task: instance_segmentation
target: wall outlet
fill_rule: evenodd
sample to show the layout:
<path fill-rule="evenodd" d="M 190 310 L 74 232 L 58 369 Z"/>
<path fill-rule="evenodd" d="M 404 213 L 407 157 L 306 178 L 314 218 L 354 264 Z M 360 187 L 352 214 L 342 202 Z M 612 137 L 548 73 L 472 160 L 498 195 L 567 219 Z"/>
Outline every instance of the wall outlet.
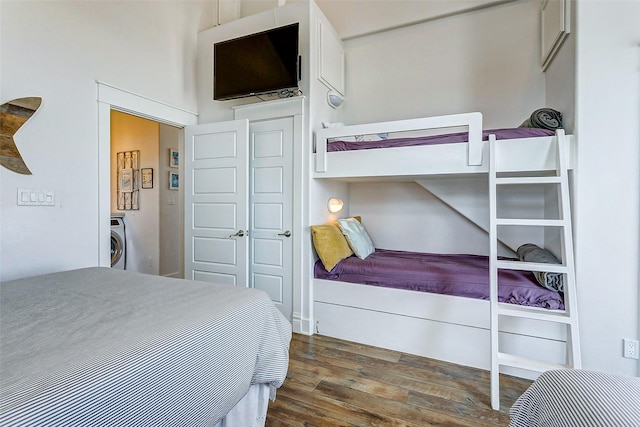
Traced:
<path fill-rule="evenodd" d="M 640 345 L 638 340 L 623 339 L 623 357 L 627 358 L 636 359 L 640 359 Z"/>

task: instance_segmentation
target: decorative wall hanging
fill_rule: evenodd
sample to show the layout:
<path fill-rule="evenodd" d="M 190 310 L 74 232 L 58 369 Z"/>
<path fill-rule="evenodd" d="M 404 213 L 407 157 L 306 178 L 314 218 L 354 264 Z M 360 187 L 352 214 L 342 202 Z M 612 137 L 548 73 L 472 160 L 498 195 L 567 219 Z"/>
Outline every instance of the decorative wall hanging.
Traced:
<path fill-rule="evenodd" d="M 117 210 L 139 210 L 139 186 L 140 174 L 139 161 L 140 157 L 139 150 L 134 151 L 120 152 L 117 153 Z"/>
<path fill-rule="evenodd" d="M 0 108 L 0 138 L 0 164 L 8 169 L 21 174 L 32 174 L 26 165 L 19 152 L 15 143 L 14 138 L 15 133 L 31 118 L 41 105 L 42 99 L 39 97 L 27 97 L 13 100 L 1 105 Z"/>
<path fill-rule="evenodd" d="M 142 184 L 141 185 L 142 189 L 152 189 L 153 187 L 153 169 L 151 168 L 142 168 L 141 171 L 141 175 L 142 179 L 141 180 Z"/>

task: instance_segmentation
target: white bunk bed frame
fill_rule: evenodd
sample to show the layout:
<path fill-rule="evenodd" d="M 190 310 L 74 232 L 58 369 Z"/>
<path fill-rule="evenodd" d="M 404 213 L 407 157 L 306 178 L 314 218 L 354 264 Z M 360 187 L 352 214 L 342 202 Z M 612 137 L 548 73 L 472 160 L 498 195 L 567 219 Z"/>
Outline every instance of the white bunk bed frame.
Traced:
<path fill-rule="evenodd" d="M 345 180 L 372 179 L 400 177 L 406 179 L 442 175 L 485 174 L 489 173 L 488 156 L 488 141 L 482 141 L 482 114 L 477 112 L 459 114 L 329 128 L 316 130 L 315 141 L 316 146 L 314 178 L 329 178 Z M 387 133 L 409 132 L 466 127 L 469 133 L 469 142 L 421 146 L 417 146 L 349 151 L 327 152 L 328 140 L 361 135 L 371 135 Z M 501 172 L 518 172 L 536 170 L 556 170 L 556 157 L 553 150 L 556 137 L 533 137 L 514 140 L 497 140 L 497 146 L 501 156 L 497 160 L 497 169 Z M 567 158 L 570 170 L 573 166 L 571 153 L 574 143 L 574 136 L 566 135 Z"/>
<path fill-rule="evenodd" d="M 490 301 L 319 279 L 313 279 L 315 333 L 488 370 L 491 366 Z M 372 181 L 389 180 L 412 181 L 428 177 L 454 175 L 489 174 L 489 143 L 482 140 L 482 114 L 476 112 L 462 114 L 322 129 L 316 132 L 316 146 L 314 178 L 348 181 Z M 500 352 L 520 353 L 562 364 L 566 358 L 567 330 L 560 324 L 521 318 L 506 318 L 499 324 Z M 353 136 L 462 126 L 469 128 L 469 142 L 447 144 L 348 151 L 327 152 L 327 140 Z M 496 170 L 500 172 L 555 171 L 558 165 L 556 149 L 558 135 L 497 141 Z M 568 134 L 565 138 L 566 157 L 569 170 L 573 167 L 574 138 Z M 532 379 L 538 376 L 529 370 L 506 367 L 501 372 Z"/>

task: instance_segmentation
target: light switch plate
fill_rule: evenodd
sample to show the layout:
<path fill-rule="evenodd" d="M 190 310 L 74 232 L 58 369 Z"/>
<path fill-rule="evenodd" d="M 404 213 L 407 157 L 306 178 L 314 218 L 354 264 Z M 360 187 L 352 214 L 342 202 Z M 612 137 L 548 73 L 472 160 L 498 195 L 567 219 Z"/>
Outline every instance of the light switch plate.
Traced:
<path fill-rule="evenodd" d="M 17 188 L 17 206 L 55 206 L 55 195 L 54 191 L 50 190 L 35 190 L 31 189 Z"/>

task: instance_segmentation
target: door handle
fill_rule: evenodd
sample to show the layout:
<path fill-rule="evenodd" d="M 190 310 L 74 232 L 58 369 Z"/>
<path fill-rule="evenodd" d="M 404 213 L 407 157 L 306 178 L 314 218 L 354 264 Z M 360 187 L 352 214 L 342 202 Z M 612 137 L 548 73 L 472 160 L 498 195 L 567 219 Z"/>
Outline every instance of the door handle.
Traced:
<path fill-rule="evenodd" d="M 282 233 L 278 233 L 279 236 L 289 237 L 293 234 L 288 230 L 286 230 L 286 231 Z"/>
<path fill-rule="evenodd" d="M 232 234 L 228 237 L 244 237 L 245 233 L 243 230 L 237 230 L 239 231 L 234 234 Z"/>

